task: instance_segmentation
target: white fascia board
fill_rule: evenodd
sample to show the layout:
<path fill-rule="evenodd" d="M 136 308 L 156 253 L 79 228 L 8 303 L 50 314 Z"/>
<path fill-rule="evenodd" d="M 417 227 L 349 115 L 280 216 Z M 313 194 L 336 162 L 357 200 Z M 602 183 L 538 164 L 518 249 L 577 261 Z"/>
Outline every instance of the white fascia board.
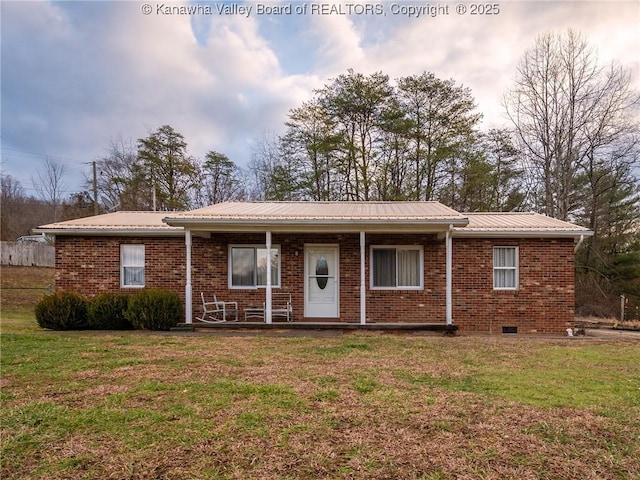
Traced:
<path fill-rule="evenodd" d="M 276 233 L 358 233 L 363 230 L 369 233 L 436 233 L 446 231 L 446 227 L 442 226 L 426 225 L 422 226 L 418 225 L 388 224 L 383 225 L 379 224 L 324 224 L 302 225 L 298 224 L 286 225 L 272 225 L 262 223 L 262 224 L 241 224 L 229 225 L 229 224 L 210 226 L 202 225 L 186 225 L 185 228 L 193 231 L 214 233 L 215 232 L 224 233 L 243 232 L 263 232 L 270 231 Z"/>
<path fill-rule="evenodd" d="M 510 230 L 476 231 L 468 231 L 454 230 L 453 235 L 454 238 L 578 238 L 581 236 L 593 236 L 595 232 L 588 230 L 573 230 L 559 231 L 537 230 L 516 231 Z"/>
<path fill-rule="evenodd" d="M 457 226 L 464 226 L 468 224 L 468 219 L 452 218 L 409 222 L 392 219 L 367 220 L 351 219 L 311 219 L 307 220 L 293 219 L 255 220 L 233 219 L 187 219 L 165 218 L 165 222 L 173 226 L 180 226 L 192 230 L 226 232 L 264 231 L 301 233 L 308 232 L 317 232 L 318 227 L 330 232 L 358 232 L 362 231 L 373 232 L 424 232 L 429 233 L 446 231 L 451 223 Z"/>
<path fill-rule="evenodd" d="M 33 232 L 59 236 L 134 236 L 141 237 L 184 237 L 185 233 L 183 229 L 124 229 L 102 228 L 81 228 L 77 229 L 34 229 Z"/>

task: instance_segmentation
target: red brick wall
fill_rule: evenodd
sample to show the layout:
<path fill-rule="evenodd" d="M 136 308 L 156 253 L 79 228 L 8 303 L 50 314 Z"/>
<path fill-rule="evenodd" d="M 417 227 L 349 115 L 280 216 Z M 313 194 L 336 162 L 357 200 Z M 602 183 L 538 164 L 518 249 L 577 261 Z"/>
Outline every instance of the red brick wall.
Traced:
<path fill-rule="evenodd" d="M 574 244 L 572 239 L 453 239 L 453 320 L 460 325 L 462 331 L 475 331 L 502 333 L 502 327 L 516 326 L 518 333 L 563 333 L 574 317 Z M 519 246 L 519 288 L 513 291 L 493 290 L 493 246 Z"/>
<path fill-rule="evenodd" d="M 434 235 L 366 235 L 366 274 L 367 296 L 366 301 L 367 321 L 382 322 L 433 323 L 445 321 L 446 296 L 445 243 L 441 240 L 437 240 Z M 424 290 L 370 290 L 370 245 L 422 245 L 424 250 Z M 358 276 L 360 267 L 358 263 Z"/>
<path fill-rule="evenodd" d="M 272 234 L 272 245 L 280 245 L 281 257 L 281 288 L 273 291 L 292 293 L 294 321 L 303 321 L 304 303 L 304 243 L 317 243 L 340 244 L 340 321 L 350 322 L 359 321 L 359 288 L 360 282 L 359 235 L 328 235 Z M 252 306 L 262 306 L 265 300 L 265 288 L 253 289 L 228 289 L 228 244 L 246 244 L 265 245 L 265 234 L 247 234 L 213 234 L 211 239 L 194 238 L 192 253 L 193 262 L 192 279 L 192 288 L 197 301 L 193 304 L 194 313 L 201 312 L 200 292 L 215 294 L 221 299 L 239 302 L 239 310 Z"/>
<path fill-rule="evenodd" d="M 185 257 L 186 259 L 184 237 L 170 238 L 94 237 L 75 237 L 57 236 L 55 244 L 56 252 L 56 289 L 75 291 L 91 297 L 101 293 L 112 292 L 134 293 L 140 290 L 139 288 L 120 288 L 120 244 L 145 244 L 145 286 L 149 288 L 160 288 L 176 291 L 184 300 L 184 288 L 186 276 Z"/>
<path fill-rule="evenodd" d="M 431 235 L 394 236 L 390 235 L 367 235 L 366 262 L 367 304 L 367 322 L 439 322 L 444 320 L 445 284 L 445 269 L 444 242 L 438 241 Z M 359 234 L 328 235 L 324 234 L 272 234 L 272 244 L 281 247 L 281 287 L 278 291 L 292 293 L 295 321 L 303 321 L 304 303 L 304 243 L 339 245 L 340 268 L 340 318 L 334 321 L 360 322 L 360 257 Z M 264 304 L 265 289 L 241 290 L 228 288 L 228 244 L 264 244 L 264 234 L 214 234 L 211 239 L 193 238 L 193 254 L 192 287 L 197 300 L 193 306 L 195 313 L 201 310 L 199 299 L 200 292 L 215 293 L 220 299 L 238 301 L 240 309 Z M 402 290 L 398 291 L 369 290 L 369 247 L 371 245 L 425 245 L 425 291 Z"/>
<path fill-rule="evenodd" d="M 519 333 L 562 333 L 573 317 L 574 297 L 573 241 L 544 239 L 466 239 L 454 238 L 453 243 L 453 319 L 463 333 L 474 331 L 501 333 L 503 326 L 517 326 Z M 371 235 L 367 237 L 366 258 L 367 322 L 445 322 L 445 243 L 431 235 Z M 89 296 L 108 291 L 137 292 L 135 288 L 120 288 L 120 243 L 144 243 L 146 259 L 145 287 L 171 289 L 184 298 L 185 272 L 185 247 L 183 238 L 75 237 L 59 236 L 56 240 L 56 288 L 77 291 Z M 281 247 L 281 287 L 278 291 L 292 293 L 295 321 L 314 320 L 304 317 L 304 243 L 339 244 L 340 260 L 340 317 L 337 321 L 360 322 L 360 251 L 358 234 L 273 234 L 272 243 Z M 194 319 L 201 312 L 200 293 L 217 294 L 220 299 L 238 301 L 240 309 L 263 304 L 265 289 L 231 290 L 228 286 L 228 244 L 264 244 L 264 234 L 212 234 L 210 238 L 194 237 L 192 252 L 192 282 Z M 424 290 L 369 290 L 370 245 L 422 245 L 424 249 Z M 519 290 L 513 291 L 493 291 L 493 246 L 519 246 Z"/>

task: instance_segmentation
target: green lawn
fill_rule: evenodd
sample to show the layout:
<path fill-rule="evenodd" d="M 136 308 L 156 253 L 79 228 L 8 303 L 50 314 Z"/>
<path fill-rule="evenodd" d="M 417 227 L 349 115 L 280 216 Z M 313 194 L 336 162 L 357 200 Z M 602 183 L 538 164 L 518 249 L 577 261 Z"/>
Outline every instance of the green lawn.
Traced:
<path fill-rule="evenodd" d="M 132 332 L 52 332 L 39 329 L 27 311 L 6 306 L 3 299 L 1 334 L 2 409 L 0 479 L 409 479 L 640 479 L 640 342 L 632 340 L 464 336 L 450 338 L 431 336 L 353 335 L 331 338 L 219 337 Z"/>

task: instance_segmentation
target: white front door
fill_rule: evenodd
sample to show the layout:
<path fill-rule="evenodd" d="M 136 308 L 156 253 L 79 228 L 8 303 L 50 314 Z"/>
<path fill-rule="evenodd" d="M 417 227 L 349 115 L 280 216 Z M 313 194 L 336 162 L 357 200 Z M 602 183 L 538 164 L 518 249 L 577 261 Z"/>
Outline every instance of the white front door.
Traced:
<path fill-rule="evenodd" d="M 337 245 L 305 245 L 305 294 L 304 317 L 339 318 L 339 251 Z"/>

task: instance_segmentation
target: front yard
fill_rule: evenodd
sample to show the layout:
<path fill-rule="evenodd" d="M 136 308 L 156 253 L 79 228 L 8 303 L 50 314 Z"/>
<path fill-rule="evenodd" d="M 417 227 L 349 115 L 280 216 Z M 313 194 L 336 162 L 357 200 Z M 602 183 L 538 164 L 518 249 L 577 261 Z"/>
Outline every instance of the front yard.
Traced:
<path fill-rule="evenodd" d="M 24 298 L 14 306 L 6 291 L 2 291 L 1 479 L 454 479 L 627 479 L 640 477 L 640 340 L 632 339 L 500 337 L 474 336 L 445 337 L 360 334 L 329 338 L 222 337 L 134 332 L 55 332 L 39 330 Z"/>

